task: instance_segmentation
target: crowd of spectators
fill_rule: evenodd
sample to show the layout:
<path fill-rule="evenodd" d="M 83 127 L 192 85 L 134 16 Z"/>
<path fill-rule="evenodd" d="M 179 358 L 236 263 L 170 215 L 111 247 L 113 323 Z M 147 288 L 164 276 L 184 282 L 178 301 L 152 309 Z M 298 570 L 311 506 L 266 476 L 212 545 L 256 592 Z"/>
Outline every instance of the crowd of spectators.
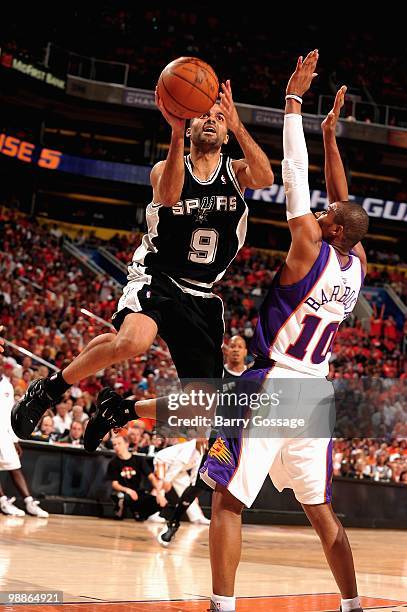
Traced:
<path fill-rule="evenodd" d="M 380 266 L 371 265 L 369 271 L 369 285 L 374 286 L 379 286 L 388 285 L 397 293 L 405 304 L 407 301 L 407 266 L 404 264 L 394 264 L 388 267 L 385 263 Z"/>
<path fill-rule="evenodd" d="M 4 207 L 0 212 L 0 317 L 6 339 L 44 359 L 50 366 L 40 364 L 8 347 L 5 362 L 5 370 L 13 385 L 17 399 L 23 394 L 31 380 L 48 374 L 53 367 L 59 369 L 74 357 L 95 335 L 107 331 L 104 325 L 83 315 L 80 308 L 85 308 L 105 320 L 109 320 L 116 307 L 119 292 L 108 277 L 96 277 L 63 250 L 63 236 L 58 228 L 50 229 Z M 402 352 L 401 333 L 394 320 L 383 311 L 375 311 L 368 328 L 359 321 L 350 321 L 342 326 L 335 340 L 331 366 L 331 377 L 335 380 L 348 411 L 341 412 L 339 423 L 346 438 L 382 438 L 390 448 L 391 439 L 407 438 L 406 388 L 407 369 Z M 176 371 L 165 343 L 158 337 L 147 354 L 104 370 L 72 387 L 59 404 L 42 419 L 35 438 L 55 443 L 80 444 L 87 421 L 94 410 L 97 394 L 107 384 L 124 396 L 139 399 L 152 398 L 163 394 L 163 389 L 173 388 L 177 383 Z M 216 289 L 225 302 L 226 341 L 232 335 L 239 334 L 249 341 L 253 334 L 260 302 L 282 259 L 282 255 L 265 253 L 245 245 Z M 152 433 L 153 423 L 136 422 L 128 429 L 131 449 L 151 454 L 171 441 Z M 129 261 L 138 238 L 114 236 L 106 246 L 125 264 Z M 403 481 L 402 470 L 396 471 L 403 461 L 390 452 L 384 463 L 390 462 L 391 479 Z M 343 443 L 344 462 L 361 458 L 347 452 L 349 443 Z M 349 419 L 349 406 L 355 406 L 359 420 Z M 383 454 L 377 453 L 378 466 L 382 467 Z M 400 455 L 406 457 L 405 446 L 400 443 Z M 380 382 L 379 386 L 365 383 L 375 379 Z M 399 270 L 392 258 L 392 269 Z M 111 443 L 107 439 L 104 444 L 108 449 Z"/>
<path fill-rule="evenodd" d="M 74 387 L 64 394 L 63 398 L 56 406 L 45 413 L 31 437 L 32 440 L 51 444 L 76 446 L 83 447 L 83 436 L 90 417 L 94 411 L 97 393 L 96 388 L 102 388 L 99 382 L 95 387 L 95 391 L 91 394 L 87 391 L 82 391 L 80 387 Z M 104 450 L 112 450 L 112 439 L 116 433 L 124 435 L 128 441 L 131 452 L 144 454 L 151 457 L 168 445 L 180 441 L 165 436 L 160 432 L 154 430 L 148 420 L 138 419 L 119 432 L 112 432 L 106 436 L 100 448 Z M 116 383 L 115 388 L 125 397 L 134 397 L 131 391 L 125 392 Z M 6 374 L 15 369 L 11 360 L 8 360 L 5 365 Z M 155 393 L 151 392 L 147 397 L 154 397 Z M 19 397 L 18 391 L 15 397 Z"/>
<path fill-rule="evenodd" d="M 369 438 L 362 438 L 352 440 L 338 439 L 334 441 L 333 458 L 333 465 L 334 475 L 356 479 L 371 480 L 378 482 L 395 482 L 407 484 L 407 440 L 393 439 L 387 442 Z"/>

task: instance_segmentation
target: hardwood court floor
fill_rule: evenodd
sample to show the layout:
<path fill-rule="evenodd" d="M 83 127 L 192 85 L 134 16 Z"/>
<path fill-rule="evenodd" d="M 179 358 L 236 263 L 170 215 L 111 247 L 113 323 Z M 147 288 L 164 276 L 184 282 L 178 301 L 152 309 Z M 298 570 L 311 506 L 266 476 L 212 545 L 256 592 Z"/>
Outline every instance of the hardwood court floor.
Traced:
<path fill-rule="evenodd" d="M 155 537 L 162 525 L 152 523 L 116 522 L 112 520 L 55 515 L 47 519 L 0 517 L 0 591 L 22 591 L 59 590 L 64 592 L 64 606 L 7 606 L 4 610 L 47 612 L 128 612 L 185 611 L 202 612 L 208 608 L 207 597 L 210 592 L 210 574 L 208 556 L 208 527 L 183 524 L 172 546 L 165 550 L 156 543 Z M 243 530 L 243 553 L 237 581 L 238 612 L 254 611 L 265 612 L 319 612 L 337 610 L 340 606 L 336 586 L 327 568 L 318 539 L 310 528 L 274 526 L 245 526 Z M 353 547 L 358 574 L 359 590 L 364 599 L 365 610 L 407 610 L 407 532 L 393 531 L 349 529 L 348 534 Z"/>

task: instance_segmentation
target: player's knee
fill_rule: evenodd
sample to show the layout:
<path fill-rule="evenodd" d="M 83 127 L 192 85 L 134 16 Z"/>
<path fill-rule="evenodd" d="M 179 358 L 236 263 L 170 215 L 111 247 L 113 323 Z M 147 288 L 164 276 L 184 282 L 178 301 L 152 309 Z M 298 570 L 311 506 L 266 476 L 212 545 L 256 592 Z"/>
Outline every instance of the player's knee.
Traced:
<path fill-rule="evenodd" d="M 329 506 L 320 504 L 321 505 L 307 505 L 303 504 L 303 508 L 307 516 L 313 527 L 318 534 L 322 534 L 330 527 L 334 524 L 336 524 L 335 527 L 341 527 L 341 525 L 331 510 Z"/>
<path fill-rule="evenodd" d="M 144 342 L 138 338 L 134 338 L 127 336 L 121 337 L 119 334 L 115 340 L 115 350 L 117 357 L 118 361 L 121 361 L 130 358 L 134 357 L 146 351 L 150 347 Z"/>
<path fill-rule="evenodd" d="M 212 509 L 214 513 L 222 511 L 227 511 L 239 515 L 242 513 L 244 506 L 245 505 L 232 495 L 225 487 L 217 486 L 217 487 L 213 495 L 213 502 Z"/>

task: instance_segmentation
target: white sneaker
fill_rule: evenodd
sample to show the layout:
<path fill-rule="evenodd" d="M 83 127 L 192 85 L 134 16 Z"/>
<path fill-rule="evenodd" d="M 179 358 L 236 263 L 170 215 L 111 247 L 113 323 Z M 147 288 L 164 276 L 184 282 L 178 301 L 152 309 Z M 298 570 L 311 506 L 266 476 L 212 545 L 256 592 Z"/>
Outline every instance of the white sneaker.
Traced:
<path fill-rule="evenodd" d="M 156 513 L 148 517 L 147 521 L 158 523 L 166 523 L 166 520 L 158 514 L 160 513 L 158 512 L 156 512 Z"/>
<path fill-rule="evenodd" d="M 2 512 L 7 515 L 16 516 L 20 517 L 25 516 L 25 512 L 14 505 L 15 499 L 17 498 L 13 497 L 12 498 L 2 497 L 0 503 L 0 507 Z"/>
<path fill-rule="evenodd" d="M 40 501 L 31 500 L 26 502 L 26 510 L 29 515 L 34 516 L 41 518 L 47 518 L 49 517 L 49 513 L 42 509 L 39 505 Z"/>
<path fill-rule="evenodd" d="M 206 518 L 207 517 L 203 516 L 197 520 L 191 521 L 193 524 L 200 525 L 210 525 L 210 519 Z"/>

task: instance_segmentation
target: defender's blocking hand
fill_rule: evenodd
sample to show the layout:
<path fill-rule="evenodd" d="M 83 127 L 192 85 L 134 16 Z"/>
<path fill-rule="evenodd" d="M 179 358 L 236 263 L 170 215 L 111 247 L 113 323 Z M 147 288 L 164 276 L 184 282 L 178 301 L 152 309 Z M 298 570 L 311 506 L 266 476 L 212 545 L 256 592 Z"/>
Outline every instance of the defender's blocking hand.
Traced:
<path fill-rule="evenodd" d="M 286 94 L 295 94 L 301 96 L 310 88 L 312 81 L 317 75 L 315 70 L 319 56 L 318 50 L 316 49 L 309 53 L 304 60 L 302 56 L 299 57 L 297 63 L 296 68 L 289 80 L 286 91 Z"/>
<path fill-rule="evenodd" d="M 347 88 L 344 84 L 338 91 L 336 95 L 333 107 L 331 110 L 322 122 L 321 127 L 323 131 L 335 130 L 337 122 L 339 118 L 341 109 L 343 107 L 345 100 L 345 96 Z"/>

